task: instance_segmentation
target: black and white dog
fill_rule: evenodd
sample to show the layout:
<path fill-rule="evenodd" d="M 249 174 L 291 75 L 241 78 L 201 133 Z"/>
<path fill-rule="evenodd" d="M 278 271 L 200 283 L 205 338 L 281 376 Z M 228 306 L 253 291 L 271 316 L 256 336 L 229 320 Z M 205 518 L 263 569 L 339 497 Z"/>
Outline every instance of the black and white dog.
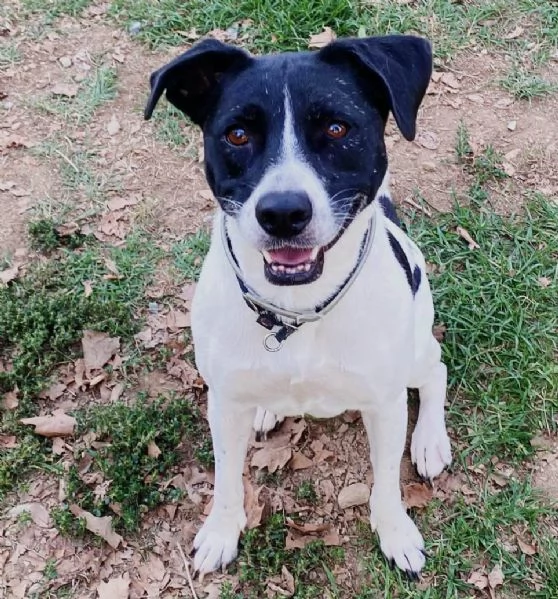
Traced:
<path fill-rule="evenodd" d="M 368 434 L 375 481 L 370 499 L 370 521 L 386 557 L 414 577 L 425 563 L 423 538 L 401 503 L 399 472 L 407 428 L 407 387 L 419 388 L 420 411 L 411 446 L 412 459 L 422 477 L 435 478 L 452 459 L 444 418 L 446 368 L 440 360 L 440 346 L 431 333 L 434 311 L 422 253 L 400 228 L 390 199 L 384 131 L 389 110 L 406 139 L 414 139 L 417 113 L 430 79 L 432 60 L 429 42 L 411 35 L 339 40 L 316 52 L 290 53 L 255 58 L 242 50 L 213 40 L 203 41 L 153 74 L 145 116 L 148 120 L 162 94 L 204 130 L 206 177 L 219 204 L 210 245 L 191 310 L 197 366 L 208 385 L 208 410 L 216 464 L 214 507 L 195 539 L 195 568 L 202 573 L 212 571 L 235 559 L 239 537 L 245 525 L 242 472 L 253 422 L 257 431 L 269 431 L 285 415 L 335 416 L 346 410 L 360 410 Z"/>

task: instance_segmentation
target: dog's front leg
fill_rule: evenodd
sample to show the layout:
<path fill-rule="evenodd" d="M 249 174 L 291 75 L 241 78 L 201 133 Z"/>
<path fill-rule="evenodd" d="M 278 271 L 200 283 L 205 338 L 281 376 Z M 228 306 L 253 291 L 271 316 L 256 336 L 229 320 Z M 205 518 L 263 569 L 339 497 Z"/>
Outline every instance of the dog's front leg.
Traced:
<path fill-rule="evenodd" d="M 228 564 L 236 557 L 239 537 L 246 524 L 246 516 L 244 508 L 244 492 L 242 476 L 248 441 L 250 436 L 255 413 L 255 409 L 239 409 L 238 405 L 214 397 L 210 390 L 208 394 L 208 416 L 212 437 L 215 461 L 214 503 L 210 514 L 195 538 L 194 545 L 196 552 L 194 563 L 195 569 L 201 573 L 208 573 Z"/>
<path fill-rule="evenodd" d="M 403 507 L 400 488 L 400 465 L 405 443 L 407 424 L 407 394 L 406 389 L 396 398 L 383 404 L 380 409 L 362 413 L 363 422 L 368 433 L 374 477 L 374 484 L 370 499 L 370 518 L 372 529 L 377 531 L 382 551 L 390 561 L 406 572 L 412 578 L 416 578 L 425 563 L 424 544 L 421 534 Z"/>

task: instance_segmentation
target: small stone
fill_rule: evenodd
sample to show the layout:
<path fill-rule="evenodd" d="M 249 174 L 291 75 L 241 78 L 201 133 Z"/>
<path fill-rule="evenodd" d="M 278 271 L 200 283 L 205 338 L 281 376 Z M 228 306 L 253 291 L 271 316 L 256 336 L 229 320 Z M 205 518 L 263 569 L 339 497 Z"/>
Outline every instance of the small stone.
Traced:
<path fill-rule="evenodd" d="M 68 68 L 72 66 L 73 62 L 70 56 L 63 56 L 59 58 L 59 62 L 62 67 L 64 68 Z"/>
<path fill-rule="evenodd" d="M 422 167 L 424 171 L 428 172 L 432 172 L 436 171 L 436 163 L 427 161 L 422 163 Z"/>
<path fill-rule="evenodd" d="M 363 483 L 356 483 L 343 488 L 340 492 L 338 498 L 338 503 L 341 509 L 346 509 L 350 507 L 366 504 L 368 502 L 370 495 L 369 487 Z"/>
<path fill-rule="evenodd" d="M 131 23 L 129 27 L 129 34 L 133 36 L 139 34 L 142 28 L 142 24 L 140 22 L 136 21 L 136 22 Z"/>
<path fill-rule="evenodd" d="M 512 120 L 508 122 L 507 127 L 509 131 L 515 131 L 517 126 L 517 121 L 513 120 Z"/>

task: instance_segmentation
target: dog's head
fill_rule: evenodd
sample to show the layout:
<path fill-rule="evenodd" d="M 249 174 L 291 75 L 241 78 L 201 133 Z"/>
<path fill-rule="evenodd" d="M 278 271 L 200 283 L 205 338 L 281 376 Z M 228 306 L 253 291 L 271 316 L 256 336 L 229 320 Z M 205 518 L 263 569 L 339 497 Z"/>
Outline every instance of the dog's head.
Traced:
<path fill-rule="evenodd" d="M 374 199 L 388 168 L 383 131 L 390 110 L 403 135 L 410 141 L 414 138 L 417 112 L 429 82 L 432 65 L 431 49 L 428 41 L 412 36 L 385 36 L 335 41 L 317 52 L 289 53 L 256 58 L 237 48 L 212 40 L 204 40 L 151 75 L 151 93 L 144 115 L 149 119 L 164 90 L 169 101 L 202 128 L 204 133 L 206 175 L 212 190 L 224 211 L 236 220 L 245 239 L 262 254 L 264 272 L 269 282 L 279 285 L 292 285 L 312 282 L 321 275 L 326 251 L 335 243 L 356 215 Z"/>

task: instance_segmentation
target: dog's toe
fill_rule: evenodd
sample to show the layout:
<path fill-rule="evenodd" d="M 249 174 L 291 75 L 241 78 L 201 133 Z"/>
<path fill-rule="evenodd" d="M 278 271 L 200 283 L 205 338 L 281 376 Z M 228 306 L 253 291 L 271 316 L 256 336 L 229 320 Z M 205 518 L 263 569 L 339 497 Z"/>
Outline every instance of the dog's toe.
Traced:
<path fill-rule="evenodd" d="M 271 412 L 261 408 L 258 408 L 254 421 L 254 429 L 258 437 L 264 436 L 282 422 L 284 418 L 278 416 Z"/>
<path fill-rule="evenodd" d="M 416 466 L 418 474 L 423 478 L 431 480 L 440 474 L 445 467 L 451 464 L 452 459 L 450 442 L 445 427 L 444 423 L 434 423 L 427 420 L 423 420 L 418 422 L 413 433 L 411 443 L 411 457 L 412 463 Z"/>

